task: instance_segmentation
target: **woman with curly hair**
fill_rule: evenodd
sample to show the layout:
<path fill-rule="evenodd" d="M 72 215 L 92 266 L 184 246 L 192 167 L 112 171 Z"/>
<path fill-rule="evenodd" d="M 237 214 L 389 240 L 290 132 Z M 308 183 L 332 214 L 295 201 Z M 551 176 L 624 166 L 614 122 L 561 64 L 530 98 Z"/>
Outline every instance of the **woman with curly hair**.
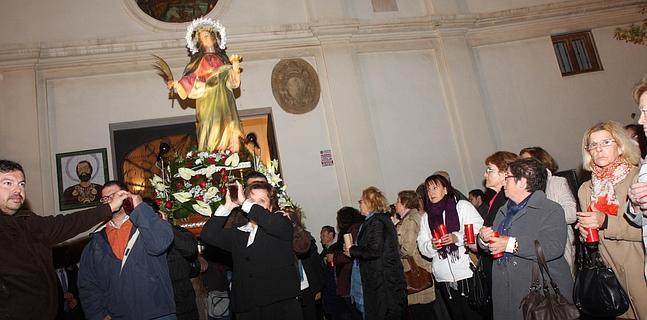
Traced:
<path fill-rule="evenodd" d="M 387 319 L 399 320 L 404 318 L 407 301 L 406 285 L 403 268 L 400 259 L 400 250 L 396 230 L 388 215 L 389 205 L 383 193 L 375 187 L 369 187 L 362 192 L 362 196 L 359 201 L 361 214 L 366 217 L 360 228 L 356 241 L 351 247 L 344 245 L 344 255 L 354 258 L 351 277 L 351 299 L 366 320 Z"/>

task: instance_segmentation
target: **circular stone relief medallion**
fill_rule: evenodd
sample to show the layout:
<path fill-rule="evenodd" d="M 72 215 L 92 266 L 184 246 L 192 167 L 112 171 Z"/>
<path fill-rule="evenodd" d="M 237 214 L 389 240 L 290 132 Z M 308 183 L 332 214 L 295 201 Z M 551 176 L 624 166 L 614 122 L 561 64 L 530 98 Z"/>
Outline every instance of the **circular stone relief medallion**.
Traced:
<path fill-rule="evenodd" d="M 320 86 L 317 74 L 313 67 L 303 59 L 298 58 L 296 59 L 283 59 L 277 63 L 272 72 L 271 81 L 272 91 L 275 98 L 282 109 L 289 113 L 296 114 L 301 114 L 306 113 L 314 109 L 319 101 L 320 91 Z"/>

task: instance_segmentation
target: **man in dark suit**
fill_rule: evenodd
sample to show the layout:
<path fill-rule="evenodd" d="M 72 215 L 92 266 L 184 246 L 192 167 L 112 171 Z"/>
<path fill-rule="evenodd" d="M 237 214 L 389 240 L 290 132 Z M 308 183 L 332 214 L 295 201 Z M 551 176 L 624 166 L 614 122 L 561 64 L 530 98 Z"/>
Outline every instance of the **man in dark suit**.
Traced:
<path fill-rule="evenodd" d="M 232 310 L 238 320 L 259 319 L 275 319 L 298 320 L 302 319 L 302 311 L 297 297 L 300 293 L 299 276 L 292 244 L 293 238 L 293 226 L 289 219 L 280 214 L 272 212 L 271 198 L 272 188 L 268 183 L 251 183 L 243 193 L 239 184 L 236 202 L 231 200 L 230 194 L 226 194 L 226 202 L 216 210 L 215 214 L 204 226 L 201 237 L 204 242 L 231 252 L 233 260 Z M 230 212 L 240 205 L 250 222 L 237 228 L 226 229 L 223 227 Z"/>
<path fill-rule="evenodd" d="M 77 244 L 73 245 L 66 245 L 54 247 L 52 250 L 55 271 L 57 279 L 58 297 L 58 310 L 55 320 L 81 320 L 85 318 L 79 299 L 78 286 L 77 287 L 78 268 L 76 264 L 80 257 L 80 253 L 75 255 L 74 251 L 80 245 Z M 80 244 L 84 244 L 88 241 L 81 241 Z"/>

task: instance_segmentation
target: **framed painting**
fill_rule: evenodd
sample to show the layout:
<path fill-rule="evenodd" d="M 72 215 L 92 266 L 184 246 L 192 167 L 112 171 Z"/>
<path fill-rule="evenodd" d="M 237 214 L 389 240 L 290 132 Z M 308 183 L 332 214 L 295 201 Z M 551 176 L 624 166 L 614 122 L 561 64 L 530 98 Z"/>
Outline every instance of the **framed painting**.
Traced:
<path fill-rule="evenodd" d="M 101 190 L 104 183 L 109 180 L 107 153 L 107 148 L 103 148 L 56 154 L 59 207 L 61 211 L 94 206 L 100 205 Z"/>

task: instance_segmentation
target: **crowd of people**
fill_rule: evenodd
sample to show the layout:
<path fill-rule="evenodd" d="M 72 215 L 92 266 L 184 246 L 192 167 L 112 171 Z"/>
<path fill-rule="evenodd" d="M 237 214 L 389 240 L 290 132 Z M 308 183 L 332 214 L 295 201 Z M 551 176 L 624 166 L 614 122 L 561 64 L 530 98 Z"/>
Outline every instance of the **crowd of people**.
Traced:
<path fill-rule="evenodd" d="M 539 243 L 552 279 L 567 302 L 573 302 L 574 279 L 578 271 L 576 249 L 581 243 L 598 252 L 628 296 L 629 307 L 620 319 L 647 319 L 647 263 L 644 258 L 647 239 L 647 168 L 640 164 L 645 151 L 645 131 L 642 126 L 623 127 L 614 121 L 604 121 L 592 126 L 583 134 L 581 148 L 584 169 L 591 172 L 591 179 L 583 183 L 575 196 L 567 180 L 559 176 L 556 160 L 541 147 L 525 147 L 517 153 L 500 150 L 485 158 L 484 189 L 473 189 L 465 196 L 452 185 L 448 172 L 436 171 L 414 189 L 399 191 L 392 206 L 380 189 L 371 186 L 363 190 L 357 208 L 343 206 L 336 214 L 337 226 L 323 226 L 320 231 L 321 252 L 312 234 L 305 228 L 299 208 L 280 208 L 273 188 L 262 173 L 251 172 L 215 212 L 197 238 L 184 229 L 170 224 L 154 202 L 131 193 L 121 181 L 109 181 L 101 187 L 101 206 L 67 215 L 40 216 L 24 208 L 26 177 L 20 163 L 0 159 L 0 240 L 7 245 L 0 246 L 0 319 L 331 319 L 523 319 L 521 304 L 529 291 L 538 257 Z M 65 253 L 52 254 L 52 247 L 102 222 L 83 249 L 78 265 Z M 637 84 L 633 94 L 640 111 L 639 124 L 647 125 L 647 77 Z M 601 319 L 598 315 L 582 314 L 581 319 Z"/>

